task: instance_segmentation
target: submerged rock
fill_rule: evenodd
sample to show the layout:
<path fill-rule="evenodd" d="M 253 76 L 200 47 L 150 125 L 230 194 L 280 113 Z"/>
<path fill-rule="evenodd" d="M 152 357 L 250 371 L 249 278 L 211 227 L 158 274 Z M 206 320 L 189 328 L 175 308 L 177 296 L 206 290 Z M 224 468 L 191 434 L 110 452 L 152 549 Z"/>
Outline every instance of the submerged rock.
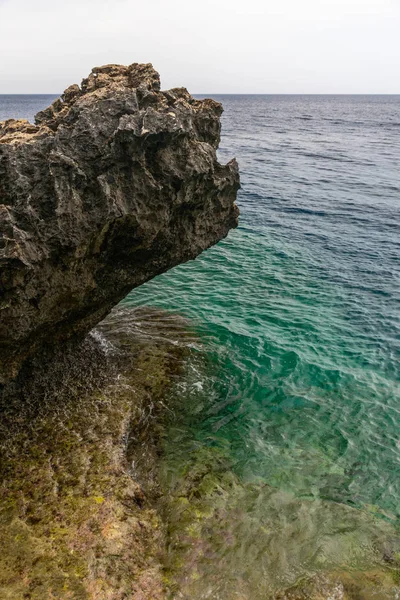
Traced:
<path fill-rule="evenodd" d="M 168 542 L 164 558 L 165 579 L 172 598 L 184 600 L 207 598 L 222 600 L 327 600 L 395 600 L 400 598 L 400 538 L 394 526 L 365 511 L 334 502 L 298 498 L 263 482 L 245 482 L 235 473 L 227 448 L 203 447 L 188 453 L 187 466 L 173 476 L 168 472 L 169 480 L 172 484 L 164 493 L 159 510 L 163 517 Z"/>
<path fill-rule="evenodd" d="M 273 600 L 397 600 L 400 596 L 400 589 L 398 585 L 398 570 L 384 570 L 380 567 L 367 571 L 344 571 L 320 574 L 304 578 L 292 587 L 277 594 Z"/>
<path fill-rule="evenodd" d="M 221 105 L 213 100 L 196 100 L 183 88 L 161 91 L 158 73 L 149 65 L 134 64 L 130 66 L 111 65 L 95 68 L 81 86 L 73 85 L 48 108 L 36 115 L 36 126 L 24 120 L 0 122 L 0 231 L 2 235 L 0 250 L 0 384 L 16 378 L 26 360 L 71 338 L 82 338 L 133 288 L 176 265 L 193 258 L 225 236 L 237 224 L 238 210 L 234 203 L 239 185 L 238 167 L 234 160 L 224 166 L 218 163 L 215 152 L 219 144 Z"/>
<path fill-rule="evenodd" d="M 63 348 L 53 361 L 36 369 L 28 385 L 13 394 L 9 385 L 0 401 L 0 538 L 0 599 L 5 600 L 51 600 L 161 600 L 166 597 L 163 572 L 160 556 L 165 545 L 164 526 L 152 499 L 158 493 L 152 482 L 145 487 L 138 480 L 132 461 L 127 459 L 126 448 L 137 440 L 151 465 L 157 458 L 152 449 L 152 438 L 158 413 L 163 410 L 163 397 L 174 380 L 180 377 L 181 365 L 194 338 L 185 320 L 160 311 L 142 308 L 133 310 L 118 307 L 83 343 Z"/>

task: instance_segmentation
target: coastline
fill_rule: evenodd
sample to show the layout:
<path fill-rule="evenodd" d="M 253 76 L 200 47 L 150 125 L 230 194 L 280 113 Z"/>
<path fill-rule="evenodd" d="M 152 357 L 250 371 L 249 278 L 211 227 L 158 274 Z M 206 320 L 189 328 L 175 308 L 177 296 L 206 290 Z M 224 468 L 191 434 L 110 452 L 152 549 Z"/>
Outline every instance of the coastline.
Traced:
<path fill-rule="evenodd" d="M 26 393 L 6 406 L 4 423 L 0 427 L 4 444 L 3 535 L 7 550 L 2 559 L 4 592 L 10 598 L 32 598 L 55 597 L 146 598 L 239 600 L 398 600 L 400 596 L 400 541 L 396 500 L 397 382 L 396 344 L 393 329 L 398 294 L 387 275 L 390 264 L 396 274 L 395 237 L 391 238 L 396 180 L 387 163 L 385 172 L 394 185 L 386 188 L 367 166 L 366 155 L 376 156 L 377 145 L 390 133 L 390 110 L 382 127 L 379 104 L 357 101 L 326 103 L 313 98 L 313 111 L 307 119 L 307 130 L 324 137 L 309 148 L 302 117 L 310 108 L 297 100 L 260 103 L 234 97 L 225 102 L 225 141 L 219 152 L 228 159 L 236 153 L 244 165 L 242 227 L 209 253 L 140 287 L 122 302 L 136 313 L 116 313 L 83 346 L 58 343 L 56 358 L 48 347 L 45 370 L 38 355 L 33 361 L 39 368 Z M 373 199 L 349 204 L 354 191 L 351 183 L 338 192 L 336 178 L 356 175 L 355 165 Z M 353 144 L 355 108 L 364 106 L 372 120 L 359 129 L 366 144 Z M 327 141 L 338 130 L 350 142 L 345 154 L 336 162 Z M 277 109 L 279 118 L 267 135 L 259 112 Z M 271 146 L 270 162 L 258 161 L 257 143 L 262 139 Z M 316 164 L 332 170 L 332 180 L 319 181 Z M 173 310 L 192 320 L 197 334 L 188 333 L 193 326 L 168 311 Z M 343 115 L 340 123 L 330 119 L 331 107 Z M 301 194 L 297 181 L 310 181 Z M 282 153 L 282 134 L 287 138 L 287 152 Z M 389 205 L 382 211 L 383 189 Z M 34 299 L 28 310 L 36 314 Z M 195 363 L 198 375 L 189 372 Z"/>

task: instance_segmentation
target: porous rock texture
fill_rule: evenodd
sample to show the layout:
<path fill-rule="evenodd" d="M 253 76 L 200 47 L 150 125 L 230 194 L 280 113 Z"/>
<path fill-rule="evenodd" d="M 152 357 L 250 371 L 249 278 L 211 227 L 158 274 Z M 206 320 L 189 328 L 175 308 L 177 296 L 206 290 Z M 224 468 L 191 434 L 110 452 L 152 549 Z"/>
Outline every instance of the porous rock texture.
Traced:
<path fill-rule="evenodd" d="M 240 184 L 236 160 L 224 165 L 217 163 L 216 152 L 220 138 L 221 105 L 213 100 L 195 100 L 184 87 L 160 92 L 159 75 L 150 64 L 135 64 L 129 66 L 109 65 L 95 68 L 81 86 L 71 85 L 59 99 L 35 117 L 35 126 L 24 120 L 10 120 L 0 123 L 0 231 L 2 235 L 0 250 L 0 384 L 15 378 L 28 361 L 72 338 L 81 339 L 133 288 L 176 265 L 192 258 L 227 235 L 228 231 L 237 225 L 238 211 L 234 201 Z"/>

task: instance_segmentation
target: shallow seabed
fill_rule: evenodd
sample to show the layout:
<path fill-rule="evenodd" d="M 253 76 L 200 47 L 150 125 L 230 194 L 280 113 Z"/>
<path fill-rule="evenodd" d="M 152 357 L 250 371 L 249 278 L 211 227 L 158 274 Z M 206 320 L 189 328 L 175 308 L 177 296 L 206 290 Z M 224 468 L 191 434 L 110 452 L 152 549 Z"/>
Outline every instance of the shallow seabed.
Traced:
<path fill-rule="evenodd" d="M 400 97 L 219 97 L 225 106 L 221 159 L 238 157 L 243 187 L 240 193 L 241 225 L 230 237 L 192 263 L 181 266 L 132 292 L 124 302 L 134 306 L 145 304 L 165 308 L 190 317 L 203 341 L 204 354 L 194 348 L 184 384 L 178 389 L 161 471 L 174 497 L 190 504 L 177 513 L 189 521 L 186 542 L 179 533 L 179 516 L 171 514 L 171 573 L 188 587 L 177 597 L 216 598 L 263 598 L 286 586 L 315 577 L 317 591 L 293 591 L 293 597 L 328 597 L 318 573 L 330 573 L 336 587 L 332 597 L 345 598 L 351 588 L 364 598 L 397 598 L 397 588 L 374 588 L 372 571 L 380 564 L 396 571 L 398 558 L 400 389 L 399 384 L 400 316 L 400 232 L 398 159 L 400 155 L 399 128 Z M 173 552 L 183 552 L 184 575 L 177 575 Z M 365 571 L 364 584 L 342 583 L 349 573 L 359 581 L 359 571 Z M 204 476 L 211 488 L 202 489 Z"/>

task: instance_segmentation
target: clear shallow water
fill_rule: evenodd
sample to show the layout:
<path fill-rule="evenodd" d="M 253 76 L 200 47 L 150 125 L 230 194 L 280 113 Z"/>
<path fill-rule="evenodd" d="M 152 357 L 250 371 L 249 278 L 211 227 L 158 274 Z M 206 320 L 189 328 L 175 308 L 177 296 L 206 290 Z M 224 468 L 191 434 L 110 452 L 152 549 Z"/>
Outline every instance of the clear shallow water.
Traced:
<path fill-rule="evenodd" d="M 326 497 L 358 505 L 369 502 L 397 515 L 400 508 L 400 391 L 399 380 L 400 330 L 400 97 L 227 96 L 216 98 L 224 103 L 221 161 L 236 155 L 241 168 L 242 186 L 238 201 L 241 211 L 240 228 L 195 261 L 179 267 L 132 292 L 125 302 L 134 304 L 149 303 L 187 314 L 196 322 L 215 366 L 213 379 L 200 382 L 205 394 L 212 398 L 196 423 L 198 437 L 211 435 L 229 439 L 237 468 L 245 478 L 261 477 L 306 496 Z"/>
<path fill-rule="evenodd" d="M 242 185 L 238 200 L 241 211 L 240 228 L 195 261 L 180 266 L 133 291 L 124 303 L 161 307 L 190 317 L 198 332 L 202 345 L 193 349 L 185 380 L 176 391 L 176 406 L 165 445 L 164 478 L 173 489 L 190 459 L 213 448 L 223 452 L 233 473 L 244 486 L 267 485 L 268 492 L 240 494 L 241 521 L 248 524 L 235 530 L 242 543 L 231 545 L 228 552 L 219 548 L 202 571 L 211 579 L 217 564 L 220 579 L 237 571 L 240 581 L 265 577 L 274 570 L 275 587 L 328 564 L 357 567 L 369 564 L 379 536 L 390 537 L 385 525 L 397 527 L 400 510 L 400 395 L 399 374 L 400 332 L 400 96 L 218 96 L 225 108 L 220 158 L 224 162 L 236 155 L 240 165 Z M 54 99 L 33 97 L 35 106 L 0 97 L 0 118 L 31 115 Z M 358 508 L 360 517 L 353 517 L 350 541 L 337 528 L 348 517 L 338 516 L 339 506 Z M 209 592 L 196 590 L 197 597 L 232 598 L 232 588 L 217 585 Z M 363 514 L 380 514 L 383 529 L 374 532 Z M 237 499 L 228 493 L 226 514 L 238 513 Z M 258 580 L 248 593 L 238 597 L 257 598 Z M 251 557 L 252 571 L 243 567 L 245 555 Z M 274 533 L 261 543 L 261 529 Z M 355 557 L 354 545 L 366 551 Z"/>
<path fill-rule="evenodd" d="M 174 490 L 190 456 L 196 466 L 198 448 L 221 447 L 232 461 L 232 470 L 245 485 L 264 482 L 276 489 L 276 494 L 247 492 L 238 504 L 235 499 L 227 500 L 226 523 L 235 541 L 228 550 L 214 542 L 216 549 L 198 570 L 205 587 L 189 587 L 184 597 L 231 598 L 245 581 L 243 597 L 262 598 L 304 574 L 328 568 L 366 568 L 380 559 L 371 550 L 393 535 L 367 525 L 364 514 L 374 512 L 397 528 L 400 509 L 400 388 L 399 384 L 400 330 L 400 97 L 234 97 L 219 97 L 225 108 L 220 159 L 226 161 L 236 155 L 241 169 L 242 186 L 238 201 L 241 211 L 240 227 L 215 248 L 132 292 L 125 301 L 131 305 L 150 304 L 185 314 L 195 322 L 208 354 L 208 366 L 201 368 L 195 358 L 185 388 L 178 390 L 182 400 L 170 427 L 166 450 L 166 479 Z M 338 504 L 361 510 L 350 518 L 338 514 Z M 216 528 L 213 518 L 199 536 L 211 539 Z M 220 587 L 235 572 L 236 583 Z M 234 527 L 238 511 L 242 516 Z"/>

